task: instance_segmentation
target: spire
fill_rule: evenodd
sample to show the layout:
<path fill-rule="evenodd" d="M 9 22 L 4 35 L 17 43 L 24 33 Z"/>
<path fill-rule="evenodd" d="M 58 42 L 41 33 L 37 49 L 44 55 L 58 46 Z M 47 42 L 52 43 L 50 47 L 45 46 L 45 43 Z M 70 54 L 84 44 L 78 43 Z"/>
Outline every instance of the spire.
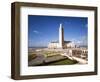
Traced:
<path fill-rule="evenodd" d="M 64 47 L 64 31 L 62 23 L 60 23 L 59 32 L 59 47 L 62 48 Z"/>
<path fill-rule="evenodd" d="M 60 23 L 60 27 L 63 27 L 62 24 L 63 23 Z"/>

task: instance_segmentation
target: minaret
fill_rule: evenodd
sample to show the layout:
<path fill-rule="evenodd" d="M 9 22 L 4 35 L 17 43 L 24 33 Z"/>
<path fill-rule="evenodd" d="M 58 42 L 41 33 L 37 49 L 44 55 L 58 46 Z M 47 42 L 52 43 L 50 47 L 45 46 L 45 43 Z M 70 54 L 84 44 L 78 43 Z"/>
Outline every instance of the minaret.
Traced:
<path fill-rule="evenodd" d="M 59 31 L 59 48 L 62 48 L 63 50 L 64 46 L 64 31 L 63 26 L 64 25 L 60 24 Z"/>

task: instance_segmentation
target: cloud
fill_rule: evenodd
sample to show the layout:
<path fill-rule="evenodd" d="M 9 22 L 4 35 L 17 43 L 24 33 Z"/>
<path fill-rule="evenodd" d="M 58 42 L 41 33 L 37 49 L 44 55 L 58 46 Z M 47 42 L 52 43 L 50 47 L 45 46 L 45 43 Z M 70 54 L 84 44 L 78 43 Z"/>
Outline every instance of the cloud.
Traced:
<path fill-rule="evenodd" d="M 76 43 L 80 44 L 84 42 L 81 41 L 77 41 Z"/>
<path fill-rule="evenodd" d="M 87 36 L 83 36 L 78 39 L 72 39 L 72 43 L 73 42 L 77 45 L 85 45 L 85 47 L 88 43 Z"/>
<path fill-rule="evenodd" d="M 32 31 L 36 34 L 39 34 L 39 31 L 35 30 Z"/>
<path fill-rule="evenodd" d="M 86 24 L 85 27 L 88 28 L 88 24 Z"/>

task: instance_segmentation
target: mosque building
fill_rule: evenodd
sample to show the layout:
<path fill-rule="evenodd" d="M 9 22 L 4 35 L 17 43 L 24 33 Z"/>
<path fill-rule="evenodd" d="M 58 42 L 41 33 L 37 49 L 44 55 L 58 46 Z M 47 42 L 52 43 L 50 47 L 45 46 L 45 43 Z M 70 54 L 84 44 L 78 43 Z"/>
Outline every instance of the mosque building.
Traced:
<path fill-rule="evenodd" d="M 60 49 L 75 48 L 76 46 L 73 42 L 69 41 L 65 41 L 64 38 L 64 28 L 62 24 L 60 24 L 59 31 L 59 41 L 55 41 L 51 42 L 48 44 L 48 48 L 55 49 L 59 48 Z"/>

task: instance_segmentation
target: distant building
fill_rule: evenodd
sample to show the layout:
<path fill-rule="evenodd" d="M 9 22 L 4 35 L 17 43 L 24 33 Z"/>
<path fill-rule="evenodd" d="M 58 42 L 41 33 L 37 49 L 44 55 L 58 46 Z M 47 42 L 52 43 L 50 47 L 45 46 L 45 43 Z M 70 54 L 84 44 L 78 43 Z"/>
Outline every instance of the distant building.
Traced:
<path fill-rule="evenodd" d="M 72 49 L 67 49 L 66 52 L 69 56 L 73 56 L 84 59 L 87 59 L 88 54 L 88 50 L 85 48 L 76 48 Z"/>
<path fill-rule="evenodd" d="M 48 44 L 48 48 L 53 48 L 54 49 L 58 48 L 62 49 L 71 48 L 75 48 L 76 46 L 73 42 L 69 41 L 64 41 L 64 29 L 62 24 L 60 24 L 59 31 L 59 41 L 55 41 L 51 42 Z"/>

